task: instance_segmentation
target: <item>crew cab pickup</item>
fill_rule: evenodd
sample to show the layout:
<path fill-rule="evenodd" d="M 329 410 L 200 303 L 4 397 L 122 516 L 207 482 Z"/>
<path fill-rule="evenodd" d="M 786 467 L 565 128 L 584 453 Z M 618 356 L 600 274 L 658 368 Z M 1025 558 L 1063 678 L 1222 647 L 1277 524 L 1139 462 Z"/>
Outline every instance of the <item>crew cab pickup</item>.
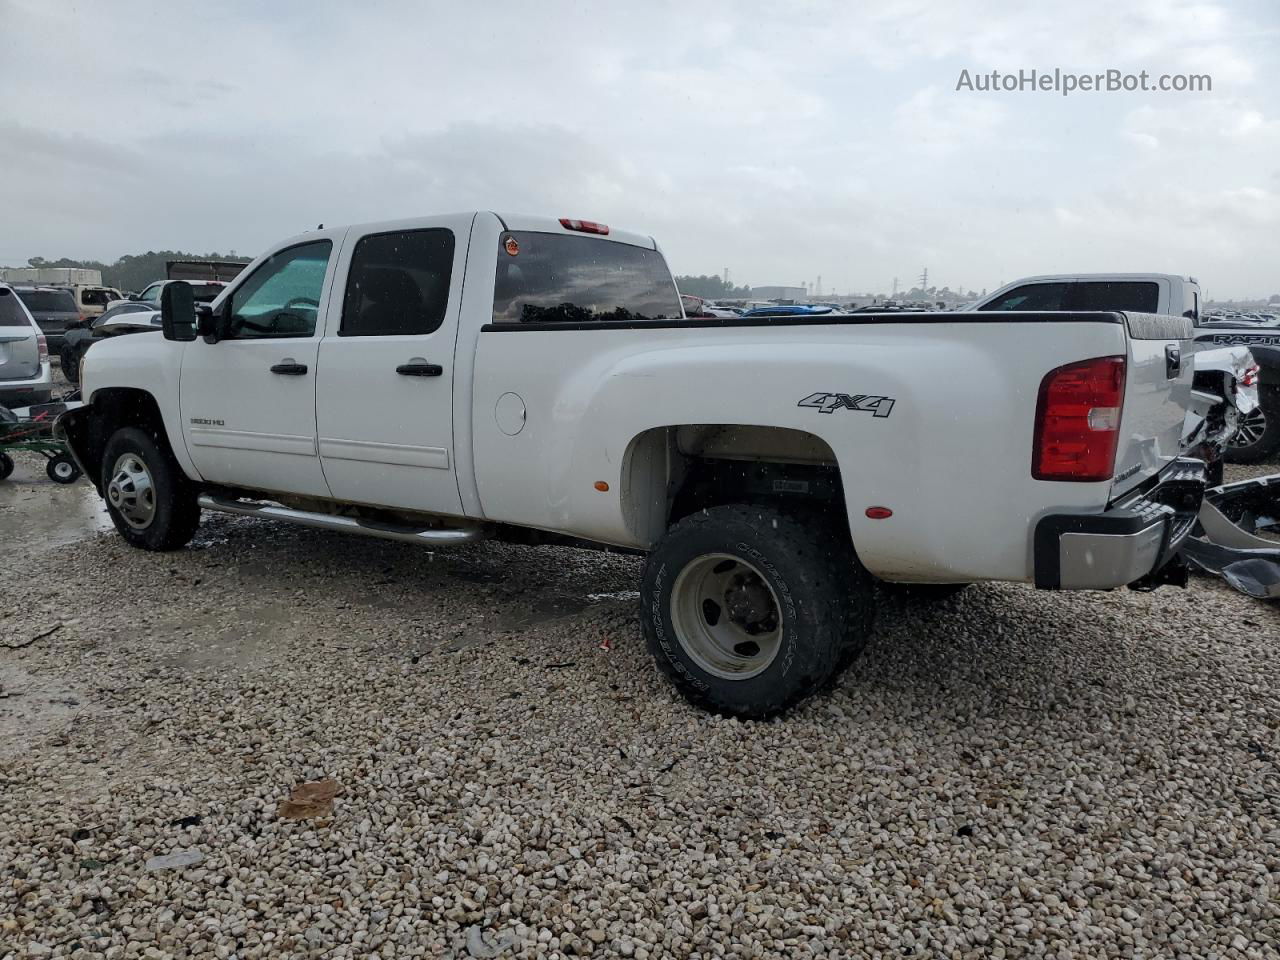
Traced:
<path fill-rule="evenodd" d="M 593 222 L 476 213 L 318 230 L 278 244 L 245 269 L 211 305 L 196 307 L 182 284 L 169 284 L 162 298 L 162 336 L 106 339 L 84 358 L 83 405 L 57 424 L 127 542 L 153 551 L 179 548 L 193 537 L 202 510 L 223 511 L 435 546 L 494 536 L 529 542 L 591 543 L 644 551 L 640 625 L 658 664 L 691 701 L 747 718 L 775 714 L 822 687 L 866 642 L 876 596 L 875 579 L 953 588 L 980 580 L 1019 581 L 1050 589 L 1103 589 L 1177 579 L 1173 556 L 1195 520 L 1204 486 L 1204 464 L 1184 455 L 1184 421 L 1191 390 L 1191 322 L 1188 318 L 1123 312 L 1029 312 L 685 318 L 670 271 L 653 239 Z"/>

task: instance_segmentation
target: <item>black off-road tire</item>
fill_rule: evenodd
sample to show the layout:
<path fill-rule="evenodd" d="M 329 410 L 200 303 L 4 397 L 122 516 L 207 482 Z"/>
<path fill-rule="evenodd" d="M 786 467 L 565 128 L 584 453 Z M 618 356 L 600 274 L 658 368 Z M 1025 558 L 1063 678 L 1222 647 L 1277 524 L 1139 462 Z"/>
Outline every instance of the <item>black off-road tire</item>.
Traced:
<path fill-rule="evenodd" d="M 1262 418 L 1261 431 L 1252 442 L 1236 444 L 1236 437 L 1227 446 L 1223 453 L 1223 459 L 1230 463 L 1243 464 L 1256 464 L 1267 460 L 1280 450 L 1280 386 L 1272 385 L 1263 385 L 1259 391 L 1259 407 L 1254 416 Z M 1249 425 L 1256 431 L 1258 424 Z M 1242 435 L 1237 432 L 1237 439 Z"/>
<path fill-rule="evenodd" d="M 829 684 L 865 645 L 872 621 L 873 580 L 858 563 L 851 545 L 829 523 L 763 506 L 738 504 L 711 508 L 687 516 L 672 527 L 647 558 L 641 588 L 641 624 L 648 646 L 660 668 L 691 703 L 717 712 L 749 719 L 763 719 L 785 711 Z M 776 655 L 761 672 L 744 679 L 720 676 L 701 667 L 677 632 L 672 609 L 672 589 L 685 568 L 715 555 L 735 556 L 754 569 L 771 590 L 779 612 L 780 639 Z"/>
<path fill-rule="evenodd" d="M 126 427 L 116 430 L 106 445 L 102 461 L 102 488 L 107 499 L 108 512 L 118 532 L 132 546 L 152 551 L 168 551 L 178 549 L 189 543 L 198 528 L 200 515 L 196 488 L 182 472 L 168 447 L 167 440 L 148 429 Z M 112 502 L 108 493 L 116 464 L 124 454 L 132 454 L 141 461 L 152 480 L 154 509 L 150 522 L 142 528 L 132 525 Z"/>
<path fill-rule="evenodd" d="M 80 469 L 68 452 L 51 457 L 46 463 L 46 472 L 49 479 L 58 484 L 68 485 L 76 482 L 82 474 Z"/>
<path fill-rule="evenodd" d="M 76 346 L 68 345 L 63 347 L 60 353 L 60 366 L 64 377 L 72 384 L 79 384 L 80 355 Z"/>
<path fill-rule="evenodd" d="M 0 452 L 0 480 L 6 480 L 13 472 L 15 467 L 15 463 L 12 457 L 4 452 Z"/>

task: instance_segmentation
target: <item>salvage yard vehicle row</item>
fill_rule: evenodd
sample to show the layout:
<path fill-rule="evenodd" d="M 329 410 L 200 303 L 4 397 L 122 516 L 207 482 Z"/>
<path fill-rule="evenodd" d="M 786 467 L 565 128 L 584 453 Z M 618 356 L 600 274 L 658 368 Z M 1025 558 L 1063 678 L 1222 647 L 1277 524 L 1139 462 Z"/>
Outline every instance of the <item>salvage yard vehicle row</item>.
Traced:
<path fill-rule="evenodd" d="M 202 507 L 436 545 L 493 535 L 529 541 L 572 539 L 647 551 L 641 620 L 658 663 L 694 702 L 747 717 L 774 714 L 815 691 L 856 654 L 870 629 L 873 578 L 957 587 L 978 580 L 1023 581 L 1051 588 L 1104 588 L 1178 578 L 1172 556 L 1193 522 L 1204 486 L 1204 464 L 1188 457 L 1192 321 L 1182 317 L 1098 312 L 685 319 L 671 274 L 654 240 L 593 223 L 480 212 L 313 231 L 275 246 L 246 269 L 210 307 L 196 308 L 180 283 L 165 287 L 162 336 L 119 337 L 96 345 L 81 371 L 86 405 L 59 423 L 127 541 L 153 550 L 180 547 L 193 535 Z"/>

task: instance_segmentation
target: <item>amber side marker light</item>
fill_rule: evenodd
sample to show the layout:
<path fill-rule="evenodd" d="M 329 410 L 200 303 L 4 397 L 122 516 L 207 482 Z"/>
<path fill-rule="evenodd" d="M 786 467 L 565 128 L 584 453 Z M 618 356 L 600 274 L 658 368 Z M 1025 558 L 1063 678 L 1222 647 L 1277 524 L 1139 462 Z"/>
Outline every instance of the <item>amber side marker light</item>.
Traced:
<path fill-rule="evenodd" d="M 865 509 L 865 515 L 871 519 L 886 519 L 892 516 L 893 512 L 890 508 L 882 506 L 872 506 Z"/>
<path fill-rule="evenodd" d="M 605 481 L 596 481 L 594 484 L 594 488 L 598 491 L 602 492 L 606 492 L 610 489 L 609 484 Z"/>

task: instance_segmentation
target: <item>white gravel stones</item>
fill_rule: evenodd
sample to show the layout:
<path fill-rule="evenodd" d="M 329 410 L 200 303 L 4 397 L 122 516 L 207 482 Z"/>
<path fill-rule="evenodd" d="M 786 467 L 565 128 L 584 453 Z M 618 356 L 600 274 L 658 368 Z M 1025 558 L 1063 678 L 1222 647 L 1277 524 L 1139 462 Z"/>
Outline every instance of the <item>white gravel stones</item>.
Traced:
<path fill-rule="evenodd" d="M 198 850 L 185 850 L 170 854 L 149 858 L 145 864 L 145 870 L 152 872 L 165 870 L 184 869 L 197 864 L 203 861 L 204 855 Z"/>
<path fill-rule="evenodd" d="M 78 703 L 54 725 L 13 731 L 21 748 L 0 754 L 0 957 L 468 958 L 477 942 L 505 957 L 1217 957 L 1228 960 L 1277 956 L 1280 921 L 1280 612 L 1201 579 L 1190 590 L 1053 596 L 1014 586 L 979 586 L 938 607 L 889 600 L 872 647 L 835 689 L 775 723 L 745 724 L 688 709 L 658 676 L 640 642 L 632 600 L 586 599 L 636 589 L 634 558 L 484 543 L 450 554 L 232 519 L 210 518 L 191 551 L 143 555 L 109 537 L 40 556 L 9 557 L 0 633 L 29 637 L 59 619 L 68 626 L 26 649 L 0 652 L 0 663 L 33 680 L 19 689 L 72 689 Z M 331 816 L 288 822 L 275 811 L 295 785 L 331 779 L 343 786 Z M 179 851 L 200 851 L 202 862 L 149 873 L 148 863 Z"/>

